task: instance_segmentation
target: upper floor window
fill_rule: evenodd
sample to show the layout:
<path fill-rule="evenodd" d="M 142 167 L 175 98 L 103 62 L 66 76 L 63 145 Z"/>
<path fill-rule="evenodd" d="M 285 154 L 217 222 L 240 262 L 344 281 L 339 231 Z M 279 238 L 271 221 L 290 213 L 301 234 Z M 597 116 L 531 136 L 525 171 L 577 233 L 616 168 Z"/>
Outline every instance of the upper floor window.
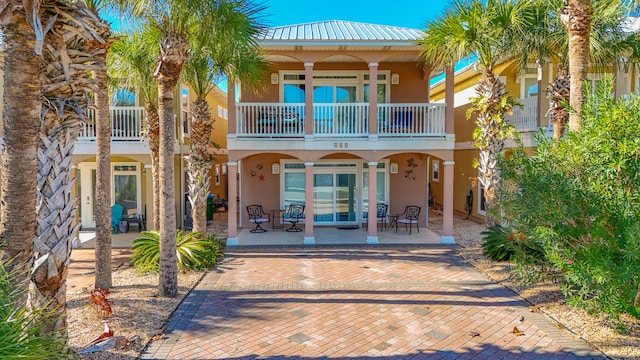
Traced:
<path fill-rule="evenodd" d="M 519 75 L 518 80 L 520 84 L 520 98 L 526 98 L 538 96 L 539 91 L 538 86 L 537 67 L 534 65 L 528 65 L 526 69 Z"/>
<path fill-rule="evenodd" d="M 181 119 L 183 136 L 188 136 L 189 132 L 189 90 L 185 87 L 181 87 L 180 94 L 180 101 Z"/>
<path fill-rule="evenodd" d="M 369 74 L 368 70 L 360 71 L 322 70 L 316 70 L 313 76 L 313 84 L 314 102 L 369 102 Z M 305 74 L 301 72 L 287 71 L 282 72 L 281 101 L 288 103 L 304 103 L 306 90 Z M 388 103 L 390 71 L 381 71 L 378 75 L 377 93 L 378 103 Z"/>
<path fill-rule="evenodd" d="M 122 88 L 118 88 L 111 93 L 111 106 L 136 106 L 137 104 L 136 94 L 129 90 Z"/>

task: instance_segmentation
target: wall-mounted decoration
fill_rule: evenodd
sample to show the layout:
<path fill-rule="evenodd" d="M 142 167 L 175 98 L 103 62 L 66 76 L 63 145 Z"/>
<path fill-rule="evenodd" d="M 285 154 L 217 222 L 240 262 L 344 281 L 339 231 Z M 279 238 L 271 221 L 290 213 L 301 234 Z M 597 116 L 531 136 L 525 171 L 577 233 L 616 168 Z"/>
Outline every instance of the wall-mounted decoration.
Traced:
<path fill-rule="evenodd" d="M 398 168 L 398 164 L 396 163 L 391 163 L 390 166 L 390 173 L 393 174 L 397 174 L 399 169 Z"/>
<path fill-rule="evenodd" d="M 263 166 L 261 163 L 258 163 L 256 166 L 257 169 L 260 170 L 264 167 Z"/>
<path fill-rule="evenodd" d="M 271 73 L 271 84 L 278 84 L 279 82 L 279 74 L 277 73 Z"/>
<path fill-rule="evenodd" d="M 259 182 L 260 181 L 264 181 L 265 180 L 265 176 L 262 174 L 261 173 L 258 177 Z"/>
<path fill-rule="evenodd" d="M 272 174 L 274 174 L 276 175 L 280 173 L 280 164 L 278 163 L 273 163 L 272 166 Z"/>
<path fill-rule="evenodd" d="M 415 177 L 413 173 L 413 169 L 410 169 L 405 171 L 405 178 L 411 180 L 415 180 Z"/>
<path fill-rule="evenodd" d="M 407 166 L 411 168 L 414 168 L 418 166 L 415 162 L 414 158 L 413 157 L 407 160 Z"/>
<path fill-rule="evenodd" d="M 255 177 L 256 176 L 256 172 L 252 170 L 249 172 L 249 173 L 251 177 Z"/>
<path fill-rule="evenodd" d="M 432 181 L 437 182 L 439 182 L 439 162 L 438 160 L 434 160 L 432 166 Z"/>
<path fill-rule="evenodd" d="M 394 72 L 391 76 L 391 84 L 394 85 L 398 85 L 399 83 L 399 74 L 395 73 Z"/>

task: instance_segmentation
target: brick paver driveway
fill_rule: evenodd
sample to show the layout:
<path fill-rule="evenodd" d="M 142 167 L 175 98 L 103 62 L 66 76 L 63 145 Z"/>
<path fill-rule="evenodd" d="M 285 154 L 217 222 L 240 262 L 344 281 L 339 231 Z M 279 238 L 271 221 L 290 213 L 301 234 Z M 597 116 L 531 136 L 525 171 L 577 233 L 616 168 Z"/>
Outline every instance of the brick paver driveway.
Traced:
<path fill-rule="evenodd" d="M 572 359 L 603 358 L 599 354 L 564 331 L 557 328 L 541 314 L 527 312 L 528 304 L 510 291 L 488 280 L 456 256 L 453 247 L 405 247 L 320 247 L 227 249 L 225 261 L 216 272 L 209 273 L 177 310 L 169 324 L 167 337 L 150 345 L 142 358 L 194 359 L 511 359 Z M 524 334 L 513 334 L 514 326 Z"/>

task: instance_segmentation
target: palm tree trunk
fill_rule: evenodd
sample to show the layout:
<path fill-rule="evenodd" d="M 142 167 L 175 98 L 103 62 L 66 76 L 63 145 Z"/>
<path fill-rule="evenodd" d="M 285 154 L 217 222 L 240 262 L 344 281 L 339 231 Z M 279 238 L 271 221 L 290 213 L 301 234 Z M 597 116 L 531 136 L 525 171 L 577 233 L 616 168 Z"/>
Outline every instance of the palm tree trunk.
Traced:
<path fill-rule="evenodd" d="M 580 112 L 584 101 L 583 92 L 583 84 L 587 77 L 589 61 L 591 22 L 593 13 L 590 0 L 566 0 L 567 6 L 561 9 L 561 15 L 563 22 L 567 28 L 569 39 L 569 68 L 571 79 L 570 104 L 574 111 L 570 113 L 569 126 L 569 131 L 576 131 L 580 129 Z"/>
<path fill-rule="evenodd" d="M 491 210 L 495 207 L 495 199 L 500 183 L 500 170 L 497 165 L 497 157 L 504 152 L 505 142 L 505 129 L 507 125 L 505 119 L 505 113 L 510 111 L 511 107 L 508 101 L 506 107 L 501 105 L 502 99 L 506 94 L 504 84 L 494 75 L 489 71 L 484 73 L 475 89 L 479 99 L 474 103 L 475 110 L 478 114 L 476 121 L 477 127 L 474 138 L 479 151 L 479 164 L 478 168 L 480 173 L 479 180 L 485 190 L 485 203 L 488 210 L 485 219 L 486 226 L 495 225 L 497 220 L 493 218 Z"/>
<path fill-rule="evenodd" d="M 177 82 L 177 79 L 158 79 L 160 125 L 159 130 L 160 135 L 159 158 L 159 176 L 161 191 L 159 206 L 160 210 L 160 246 L 159 285 L 160 295 L 166 297 L 176 297 L 178 288 L 177 283 L 176 231 L 174 164 L 174 146 L 176 138 L 175 131 L 175 122 L 173 114 L 173 91 Z"/>
<path fill-rule="evenodd" d="M 160 219 L 160 198 L 159 153 L 159 127 L 160 123 L 158 110 L 153 103 L 147 102 L 145 105 L 147 117 L 148 130 L 147 132 L 149 141 L 150 153 L 152 165 L 152 187 L 153 195 L 152 204 L 153 208 L 152 227 L 154 229 L 159 229 Z"/>
<path fill-rule="evenodd" d="M 111 208 L 111 173 L 110 150 L 110 139 L 111 127 L 107 86 L 106 68 L 92 72 L 92 77 L 102 91 L 95 94 L 96 157 L 97 166 L 96 173 L 96 203 L 95 207 L 96 231 L 95 262 L 95 279 L 94 288 L 110 289 L 112 285 L 111 260 L 112 253 Z M 105 56 L 100 58 L 106 67 L 106 51 Z"/>
<path fill-rule="evenodd" d="M 198 232 L 206 236 L 206 202 L 210 184 L 211 156 L 208 151 L 213 122 L 208 103 L 203 99 L 197 99 L 192 105 L 191 118 L 190 147 L 191 153 L 188 159 L 189 200 L 192 207 L 193 231 Z"/>
<path fill-rule="evenodd" d="M 69 172 L 75 143 L 86 116 L 88 94 L 98 91 L 88 73 L 103 68 L 96 56 L 94 41 L 101 42 L 110 28 L 94 17 L 86 7 L 74 3 L 52 2 L 43 12 L 58 14 L 57 22 L 53 26 L 52 32 L 45 38 L 46 79 L 41 117 L 42 129 L 38 151 L 37 220 L 34 247 L 35 260 L 32 270 L 30 289 L 30 300 L 33 306 L 48 309 L 45 332 L 57 332 L 66 337 L 66 282 L 72 241 L 80 225 L 75 223 L 76 199 L 71 196 L 71 190 L 74 180 Z"/>
<path fill-rule="evenodd" d="M 547 97 L 550 102 L 549 114 L 554 126 L 554 139 L 559 139 L 563 136 L 567 122 L 569 121 L 569 111 L 565 108 L 564 103 L 569 103 L 570 99 L 570 78 L 567 70 L 565 66 L 559 66 L 553 81 L 547 88 Z"/>
<path fill-rule="evenodd" d="M 7 265 L 9 271 L 15 271 L 15 288 L 18 289 L 16 304 L 26 304 L 29 274 L 32 261 L 32 248 L 36 222 L 35 212 L 36 206 L 37 152 L 37 140 L 40 133 L 40 119 L 44 65 L 43 58 L 34 54 L 35 42 L 34 30 L 27 24 L 24 14 L 14 10 L 9 25 L 3 27 L 4 64 L 3 125 L 4 146 L 1 159 L 2 165 L 0 189 L 0 197 L 2 205 L 0 215 L 0 252 L 3 264 Z"/>

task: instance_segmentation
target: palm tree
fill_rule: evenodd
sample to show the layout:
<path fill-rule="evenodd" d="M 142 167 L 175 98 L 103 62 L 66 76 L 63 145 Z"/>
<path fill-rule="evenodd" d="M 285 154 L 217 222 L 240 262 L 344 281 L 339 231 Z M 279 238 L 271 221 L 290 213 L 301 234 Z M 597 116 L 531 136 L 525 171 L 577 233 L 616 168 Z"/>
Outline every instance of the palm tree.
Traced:
<path fill-rule="evenodd" d="M 110 156 L 111 128 L 106 63 L 108 51 L 114 40 L 110 38 L 110 31 L 104 31 L 102 34 L 104 42 L 94 42 L 94 51 L 98 60 L 96 67 L 91 74 L 98 92 L 94 93 L 96 141 L 96 197 L 95 212 L 96 226 L 95 231 L 96 235 L 95 258 L 95 279 L 94 288 L 110 289 L 112 285 L 111 262 L 111 182 L 111 169 Z M 102 0 L 84 0 L 85 4 L 96 19 L 100 19 L 99 11 L 105 8 L 107 4 Z M 102 23 L 110 27 L 103 19 Z"/>
<path fill-rule="evenodd" d="M 477 114 L 476 122 L 477 127 L 474 133 L 475 143 L 479 150 L 479 180 L 485 189 L 485 199 L 488 209 L 493 208 L 496 191 L 500 181 L 500 172 L 496 165 L 496 157 L 504 152 L 504 143 L 509 134 L 510 127 L 505 120 L 505 114 L 510 113 L 516 101 L 506 94 L 504 85 L 494 73 L 493 68 L 507 58 L 505 39 L 520 34 L 528 16 L 529 2 L 515 2 L 507 0 L 489 0 L 485 2 L 480 0 L 461 0 L 454 2 L 444 15 L 429 24 L 420 43 L 423 48 L 422 55 L 427 64 L 439 66 L 452 66 L 458 61 L 472 55 L 476 57 L 481 76 L 475 89 L 477 97 L 473 99 L 471 111 Z M 486 216 L 487 225 L 494 224 L 493 216 Z"/>
<path fill-rule="evenodd" d="M 228 77 L 243 81 L 246 86 L 256 89 L 261 85 L 267 67 L 265 61 L 261 58 L 259 48 L 254 36 L 262 27 L 255 22 L 254 15 L 261 11 L 262 7 L 256 7 L 249 13 L 242 13 L 234 12 L 229 8 L 227 18 L 236 17 L 233 21 L 235 27 L 225 29 L 225 34 L 218 34 L 213 38 L 207 38 L 197 39 L 194 45 L 194 55 L 187 61 L 183 75 L 186 81 L 194 91 L 196 98 L 191 107 L 190 120 L 190 154 L 187 159 L 188 163 L 189 198 L 192 208 L 193 231 L 204 234 L 206 230 L 206 200 L 208 193 L 210 181 L 209 173 L 211 169 L 213 157 L 207 152 L 214 121 L 211 117 L 209 106 L 205 99 L 207 95 L 213 88 L 212 84 L 215 79 L 219 79 L 223 73 Z"/>
<path fill-rule="evenodd" d="M 42 4 L 41 11 L 47 16 L 57 15 L 57 20 L 52 23 L 52 32 L 46 35 L 43 55 L 47 65 L 45 73 L 44 98 L 40 107 L 42 128 L 38 150 L 37 203 L 36 211 L 37 221 L 33 250 L 35 259 L 32 271 L 29 297 L 33 308 L 48 307 L 50 316 L 45 331 L 59 331 L 63 333 L 66 326 L 66 277 L 70 256 L 72 239 L 79 226 L 75 221 L 76 199 L 71 196 L 72 179 L 70 175 L 71 158 L 76 140 L 86 118 L 87 98 L 98 91 L 88 73 L 101 67 L 95 42 L 103 43 L 110 30 L 108 26 L 97 18 L 84 5 L 77 3 L 55 2 Z"/>
<path fill-rule="evenodd" d="M 140 93 L 145 109 L 145 129 L 144 133 L 148 139 L 149 143 L 152 166 L 153 218 L 151 223 L 154 230 L 159 228 L 159 193 L 160 189 L 159 182 L 159 120 L 157 104 L 158 96 L 157 85 L 152 75 L 153 68 L 158 58 L 158 41 L 157 34 L 147 28 L 130 34 L 121 34 L 120 40 L 111 47 L 108 68 L 112 88 L 121 88 Z"/>
<path fill-rule="evenodd" d="M 536 0 L 530 10 L 531 14 L 525 18 L 529 21 L 526 25 L 527 30 L 515 37 L 507 39 L 509 48 L 508 52 L 515 56 L 518 70 L 524 70 L 529 63 L 537 63 L 539 73 L 547 62 L 552 62 L 556 64 L 556 69 L 553 80 L 547 88 L 547 95 L 550 101 L 550 107 L 549 114 L 554 125 L 554 138 L 559 139 L 563 135 L 565 127 L 569 119 L 569 111 L 564 105 L 570 101 L 570 79 L 568 65 L 568 39 L 565 26 L 560 19 L 559 10 L 565 0 Z M 616 63 L 616 58 L 625 51 L 625 37 L 620 26 L 620 20 L 624 12 L 622 4 L 618 2 L 598 1 L 594 3 L 596 11 L 593 26 L 593 30 L 590 35 L 590 63 L 596 68 L 601 69 Z M 537 86 L 541 90 L 541 78 Z"/>
<path fill-rule="evenodd" d="M 43 28 L 32 1 L 11 1 L 2 3 L 6 8 L 0 10 L 9 15 L 0 17 L 3 35 L 4 72 L 3 119 L 4 150 L 1 157 L 2 167 L 0 181 L 2 207 L 0 213 L 0 254 L 8 272 L 15 274 L 13 280 L 21 299 L 16 299 L 16 304 L 26 304 L 29 274 L 32 261 L 32 249 L 36 220 L 35 216 L 36 200 L 37 156 L 37 140 L 40 133 L 40 119 L 44 65 L 42 57 L 42 34 L 33 30 Z M 25 14 L 23 3 L 34 12 Z"/>
<path fill-rule="evenodd" d="M 570 113 L 569 128 L 572 132 L 580 129 L 580 121 L 579 116 L 584 100 L 582 91 L 584 82 L 587 78 L 589 63 L 590 42 L 589 41 L 593 11 L 591 4 L 591 0 L 566 0 L 566 5 L 560 9 L 561 18 L 567 29 L 568 38 L 569 60 L 569 73 L 571 78 L 570 103 L 575 112 Z"/>
<path fill-rule="evenodd" d="M 128 5 L 133 14 L 142 18 L 153 28 L 161 33 L 159 44 L 160 48 L 159 58 L 153 74 L 158 85 L 158 94 L 160 126 L 160 146 L 159 157 L 161 185 L 160 208 L 160 229 L 161 244 L 159 292 L 161 296 L 173 297 L 177 295 L 176 230 L 174 165 L 175 123 L 173 107 L 173 95 L 185 62 L 189 56 L 189 41 L 199 34 L 215 39 L 219 39 L 236 26 L 237 17 L 228 14 L 251 14 L 254 7 L 252 3 L 244 1 L 228 1 L 224 0 L 211 2 L 196 0 L 120 0 L 124 5 Z"/>

